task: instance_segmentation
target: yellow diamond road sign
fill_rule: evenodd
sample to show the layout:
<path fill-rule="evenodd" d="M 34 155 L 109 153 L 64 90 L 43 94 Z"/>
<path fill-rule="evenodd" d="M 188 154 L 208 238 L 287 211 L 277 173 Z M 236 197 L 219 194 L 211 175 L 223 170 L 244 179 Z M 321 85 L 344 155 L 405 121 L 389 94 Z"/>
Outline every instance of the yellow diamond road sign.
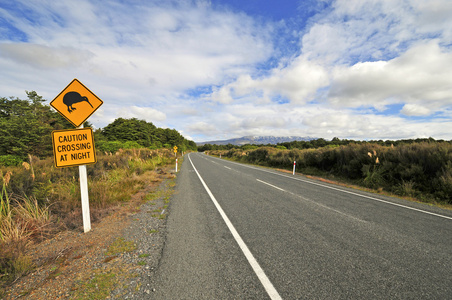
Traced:
<path fill-rule="evenodd" d="M 54 108 L 70 122 L 76 127 L 78 127 L 86 121 L 104 102 L 99 98 L 79 81 L 75 79 L 49 104 Z"/>
<path fill-rule="evenodd" d="M 94 146 L 93 133 L 91 128 L 82 128 L 84 129 L 61 130 L 52 131 L 52 135 L 55 163 L 56 167 L 65 167 L 90 164 L 96 163 L 96 155 Z"/>

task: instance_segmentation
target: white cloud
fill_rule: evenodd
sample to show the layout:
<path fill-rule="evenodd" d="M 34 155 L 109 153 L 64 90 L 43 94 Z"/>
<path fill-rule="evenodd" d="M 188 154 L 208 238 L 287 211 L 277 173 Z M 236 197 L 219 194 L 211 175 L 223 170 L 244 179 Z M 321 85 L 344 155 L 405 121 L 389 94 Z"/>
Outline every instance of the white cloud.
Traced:
<path fill-rule="evenodd" d="M 125 112 L 122 112 L 125 116 L 131 118 L 135 117 L 139 119 L 141 119 L 152 122 L 158 121 L 162 121 L 166 120 L 166 115 L 163 113 L 155 109 L 148 107 L 144 107 L 130 106 L 130 110 Z"/>
<path fill-rule="evenodd" d="M 431 114 L 431 110 L 428 108 L 420 105 L 414 104 L 405 104 L 402 109 L 401 112 L 403 114 L 409 116 L 427 116 Z"/>
<path fill-rule="evenodd" d="M 322 66 L 304 59 L 298 56 L 289 66 L 276 68 L 272 70 L 270 74 L 262 78 L 253 79 L 250 75 L 242 75 L 234 82 L 219 89 L 214 91 L 211 96 L 211 100 L 223 103 L 231 103 L 235 97 L 237 99 L 245 96 L 248 98 L 253 97 L 257 103 L 269 103 L 272 99 L 282 97 L 293 103 L 302 104 L 311 101 L 314 97 L 318 89 L 328 84 L 328 74 Z"/>
<path fill-rule="evenodd" d="M 67 47 L 58 47 L 56 48 L 43 45 L 26 43 L 2 43 L 0 46 L 0 53 L 4 58 L 8 58 L 20 64 L 28 65 L 36 68 L 53 69 L 73 67 L 77 67 L 85 65 L 94 55 L 93 53 L 87 50 L 83 50 Z"/>
<path fill-rule="evenodd" d="M 82 72 L 90 78 L 117 86 L 118 80 L 122 85 L 139 86 L 140 90 L 147 88 L 149 94 L 162 95 L 169 91 L 180 93 L 199 85 L 222 84 L 228 79 L 249 70 L 252 65 L 265 59 L 271 55 L 272 46 L 269 42 L 269 34 L 248 16 L 213 10 L 207 5 L 198 5 L 187 2 L 176 5 L 159 5 L 151 2 L 133 5 L 118 2 L 100 3 L 64 1 L 55 4 L 50 1 L 37 3 L 30 1 L 24 1 L 20 4 L 37 15 L 34 21 L 8 12 L 8 18 L 13 26 L 27 34 L 28 43 L 15 44 L 11 42 L 5 47 L 10 58 L 19 59 L 22 64 L 41 67 L 73 67 L 78 70 L 77 64 L 81 59 L 86 65 Z M 0 15 L 7 15 L 3 10 Z M 14 49 L 21 49 L 18 53 Z"/>
<path fill-rule="evenodd" d="M 390 103 L 404 102 L 408 104 L 420 106 L 421 105 L 429 106 L 431 111 L 439 110 L 451 104 L 452 94 L 452 53 L 440 48 L 436 41 L 431 41 L 414 46 L 401 56 L 388 61 L 366 62 L 358 63 L 350 67 L 342 66 L 334 68 L 332 83 L 329 93 L 329 100 L 336 105 L 350 107 L 366 106 L 379 108 Z M 424 109 L 423 114 L 428 111 Z"/>
<path fill-rule="evenodd" d="M 195 134 L 204 134 L 209 135 L 216 134 L 218 131 L 214 125 L 206 122 L 197 122 L 186 127 L 189 132 L 193 132 Z"/>

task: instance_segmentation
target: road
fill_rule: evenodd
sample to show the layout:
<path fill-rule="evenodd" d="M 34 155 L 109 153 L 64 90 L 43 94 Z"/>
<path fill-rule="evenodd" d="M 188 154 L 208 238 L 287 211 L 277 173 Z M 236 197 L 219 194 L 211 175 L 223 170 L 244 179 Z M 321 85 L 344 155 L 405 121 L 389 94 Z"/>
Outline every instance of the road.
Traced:
<path fill-rule="evenodd" d="M 452 211 L 337 186 L 308 179 L 304 177 L 236 163 L 198 153 L 187 154 L 177 179 L 177 191 L 171 202 L 167 238 L 160 265 L 155 275 L 153 299 L 452 299 Z"/>

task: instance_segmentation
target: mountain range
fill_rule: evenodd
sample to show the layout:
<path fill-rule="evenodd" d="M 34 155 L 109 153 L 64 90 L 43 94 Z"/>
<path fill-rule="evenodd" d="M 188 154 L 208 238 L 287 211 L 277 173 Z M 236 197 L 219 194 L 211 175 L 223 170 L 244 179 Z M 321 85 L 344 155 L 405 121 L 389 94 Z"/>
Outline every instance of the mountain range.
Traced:
<path fill-rule="evenodd" d="M 308 141 L 316 139 L 312 137 L 288 136 L 281 136 L 283 137 L 275 136 L 245 136 L 243 137 L 225 140 L 210 141 L 202 142 L 196 142 L 197 146 L 201 146 L 206 144 L 219 145 L 225 145 L 230 144 L 239 146 L 247 144 L 264 144 L 262 145 L 271 144 L 275 144 L 294 141 Z"/>

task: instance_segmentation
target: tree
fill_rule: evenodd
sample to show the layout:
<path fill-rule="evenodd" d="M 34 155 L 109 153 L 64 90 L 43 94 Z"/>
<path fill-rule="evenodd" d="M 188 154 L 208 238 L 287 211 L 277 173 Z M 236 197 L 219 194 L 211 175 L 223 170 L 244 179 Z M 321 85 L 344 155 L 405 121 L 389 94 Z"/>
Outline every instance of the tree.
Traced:
<path fill-rule="evenodd" d="M 45 100 L 34 91 L 26 92 L 29 100 L 23 100 L 16 98 L 0 98 L 0 155 L 14 155 L 24 159 L 30 154 L 43 157 L 52 155 L 52 147 L 51 134 L 52 130 L 71 128 L 71 125 L 64 118 L 54 111 L 49 106 L 42 104 Z"/>
<path fill-rule="evenodd" d="M 143 120 L 139 120 L 135 118 L 129 119 L 118 118 L 112 123 L 103 128 L 102 134 L 107 140 L 112 141 L 119 141 L 123 142 L 130 141 L 134 141 L 143 146 L 148 147 L 152 145 L 154 141 L 153 137 L 156 129 L 156 126 Z"/>
<path fill-rule="evenodd" d="M 108 125 L 101 130 L 101 139 L 104 139 L 108 141 L 118 141 L 122 142 L 133 141 L 145 147 L 156 148 L 161 148 L 162 146 L 170 148 L 177 146 L 182 151 L 189 149 L 196 150 L 196 145 L 194 142 L 186 140 L 177 130 L 167 128 L 165 129 L 157 127 L 150 122 L 148 122 L 134 118 L 130 119 L 118 118 L 112 123 Z"/>

